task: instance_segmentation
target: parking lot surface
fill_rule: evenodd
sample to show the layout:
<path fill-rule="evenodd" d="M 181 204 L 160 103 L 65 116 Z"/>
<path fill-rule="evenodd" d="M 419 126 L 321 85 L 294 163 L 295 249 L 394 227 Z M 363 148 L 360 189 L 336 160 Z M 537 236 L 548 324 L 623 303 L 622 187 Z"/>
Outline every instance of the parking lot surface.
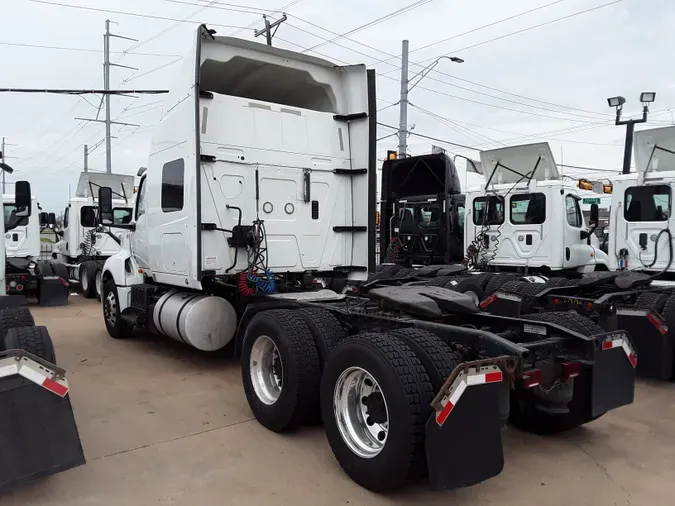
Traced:
<path fill-rule="evenodd" d="M 536 436 L 509 427 L 504 430 L 505 470 L 500 476 L 471 488 L 441 493 L 428 491 L 423 482 L 390 496 L 377 496 L 352 483 L 342 472 L 331 453 L 321 427 L 306 428 L 290 435 L 277 435 L 261 427 L 252 416 L 243 393 L 238 364 L 224 354 L 204 354 L 164 338 L 141 335 L 129 340 L 114 340 L 106 333 L 99 304 L 73 295 L 68 308 L 31 308 L 37 323 L 48 327 L 55 344 L 58 364 L 67 369 L 73 407 L 88 464 L 45 479 L 0 496 L 0 506 L 154 505 L 159 504 L 200 506 L 207 505 L 371 505 L 416 504 L 465 506 L 543 504 L 547 505 L 672 505 L 675 494 L 675 383 L 638 381 L 635 404 L 615 411 L 586 426 L 555 437 Z"/>

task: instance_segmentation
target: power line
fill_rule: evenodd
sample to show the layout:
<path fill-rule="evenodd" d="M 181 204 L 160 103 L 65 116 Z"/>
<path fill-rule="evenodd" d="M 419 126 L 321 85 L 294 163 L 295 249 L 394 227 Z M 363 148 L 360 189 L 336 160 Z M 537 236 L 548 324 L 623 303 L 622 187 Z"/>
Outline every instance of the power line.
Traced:
<path fill-rule="evenodd" d="M 31 88 L 0 88 L 0 93 L 41 93 L 54 94 L 77 95 L 89 94 L 110 95 L 143 94 L 163 94 L 168 93 L 169 90 L 161 90 L 157 89 L 141 90 L 130 89 L 126 90 L 85 89 L 53 89 Z"/>
<path fill-rule="evenodd" d="M 99 8 L 76 5 L 55 2 L 44 0 L 25 0 L 25 1 L 58 7 L 70 8 L 73 9 L 106 13 L 118 15 L 161 20 L 165 21 L 184 22 L 179 19 L 153 15 L 135 13 L 131 12 Z M 216 26 L 222 28 L 246 29 L 246 27 L 231 25 L 218 24 L 214 23 L 209 23 L 209 26 Z M 194 21 L 184 21 L 195 24 L 203 24 L 202 22 Z"/>
<path fill-rule="evenodd" d="M 56 46 L 32 44 L 0 41 L 0 45 L 6 46 L 17 47 L 41 49 L 66 51 L 77 52 L 81 52 L 102 53 L 104 50 L 91 48 L 69 47 Z M 136 56 L 159 57 L 182 57 L 179 55 L 155 53 L 128 52 L 125 54 L 130 54 Z M 111 54 L 122 54 L 122 51 L 110 51 Z"/>

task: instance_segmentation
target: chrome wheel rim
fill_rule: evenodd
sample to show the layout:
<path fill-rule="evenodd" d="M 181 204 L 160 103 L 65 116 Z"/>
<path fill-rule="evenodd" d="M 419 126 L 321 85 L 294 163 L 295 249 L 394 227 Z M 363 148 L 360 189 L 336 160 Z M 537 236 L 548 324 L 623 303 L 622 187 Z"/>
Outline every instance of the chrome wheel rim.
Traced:
<path fill-rule="evenodd" d="M 111 290 L 106 297 L 104 307 L 104 316 L 106 320 L 111 326 L 115 325 L 117 317 L 117 301 L 114 293 Z"/>
<path fill-rule="evenodd" d="M 272 339 L 265 335 L 262 335 L 257 337 L 252 347 L 250 355 L 250 378 L 256 395 L 265 405 L 273 405 L 279 398 L 281 394 L 283 386 L 283 365 L 280 353 L 276 345 Z"/>
<path fill-rule="evenodd" d="M 84 291 L 88 290 L 88 282 L 87 271 L 85 267 L 81 272 L 81 285 Z"/>
<path fill-rule="evenodd" d="M 95 281 L 95 285 L 96 292 L 100 297 L 101 291 L 101 287 L 102 275 L 100 271 L 96 273 Z"/>
<path fill-rule="evenodd" d="M 388 435 L 389 421 L 388 408 L 385 397 L 379 385 L 372 375 L 362 368 L 356 367 L 351 367 L 342 372 L 335 385 L 333 403 L 334 413 L 338 429 L 344 441 L 351 451 L 362 458 L 373 458 L 380 454 L 386 443 Z"/>

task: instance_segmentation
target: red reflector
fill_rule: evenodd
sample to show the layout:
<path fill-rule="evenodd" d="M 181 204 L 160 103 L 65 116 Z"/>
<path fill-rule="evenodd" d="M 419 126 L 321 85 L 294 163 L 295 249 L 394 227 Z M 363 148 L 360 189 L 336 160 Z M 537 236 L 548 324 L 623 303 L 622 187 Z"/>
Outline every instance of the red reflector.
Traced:
<path fill-rule="evenodd" d="M 24 288 L 22 284 L 17 284 L 16 287 L 17 291 L 22 291 Z"/>
<path fill-rule="evenodd" d="M 43 387 L 56 394 L 62 397 L 64 397 L 68 391 L 68 388 L 46 377 L 42 384 Z"/>
<path fill-rule="evenodd" d="M 631 354 L 627 356 L 632 366 L 635 368 L 637 364 L 637 357 L 633 354 Z"/>
<path fill-rule="evenodd" d="M 490 304 L 496 300 L 497 300 L 497 295 L 494 294 L 485 299 L 480 303 L 480 307 L 483 308 L 487 307 Z"/>
<path fill-rule="evenodd" d="M 613 347 L 613 342 L 611 341 L 603 341 L 602 344 L 602 350 L 606 350 L 614 348 Z"/>
<path fill-rule="evenodd" d="M 650 312 L 648 312 L 646 316 L 648 321 L 662 334 L 664 335 L 668 333 L 668 328 L 656 317 Z"/>
<path fill-rule="evenodd" d="M 553 298 L 553 303 L 555 304 L 559 304 L 559 299 L 555 298 L 554 300 Z"/>
<path fill-rule="evenodd" d="M 439 425 L 443 425 L 443 424 L 446 420 L 450 414 L 454 407 L 454 405 L 449 400 L 437 416 L 436 420 Z"/>
<path fill-rule="evenodd" d="M 60 277 L 59 278 L 60 283 L 64 286 L 69 286 L 69 283 L 64 278 Z"/>
<path fill-rule="evenodd" d="M 562 375 L 563 379 L 568 379 L 576 377 L 580 375 L 581 371 L 581 364 L 578 362 L 567 362 L 562 364 L 563 368 L 563 372 Z"/>
<path fill-rule="evenodd" d="M 542 371 L 538 369 L 533 369 L 525 372 L 523 378 L 524 386 L 527 388 L 531 388 L 536 386 L 540 384 L 542 380 Z"/>
<path fill-rule="evenodd" d="M 500 382 L 502 381 L 502 372 L 500 371 L 494 371 L 496 372 L 486 373 L 485 376 L 485 383 Z"/>
<path fill-rule="evenodd" d="M 20 278 L 23 282 L 24 281 L 26 280 L 26 276 L 25 275 L 21 275 Z"/>
<path fill-rule="evenodd" d="M 589 302 L 588 304 L 587 302 L 587 308 L 589 309 L 593 309 L 593 304 Z"/>

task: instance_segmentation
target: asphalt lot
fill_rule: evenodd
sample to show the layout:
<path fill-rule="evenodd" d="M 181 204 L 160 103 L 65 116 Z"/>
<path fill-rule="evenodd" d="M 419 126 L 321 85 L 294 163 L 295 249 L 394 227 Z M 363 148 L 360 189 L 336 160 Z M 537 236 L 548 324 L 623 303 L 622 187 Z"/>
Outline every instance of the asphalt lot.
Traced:
<path fill-rule="evenodd" d="M 471 488 L 441 493 L 429 492 L 422 483 L 391 496 L 378 496 L 358 487 L 345 476 L 333 458 L 320 426 L 280 436 L 263 429 L 253 418 L 243 394 L 238 364 L 225 356 L 203 354 L 167 339 L 142 335 L 126 341 L 113 340 L 105 331 L 98 303 L 73 296 L 67 308 L 31 308 L 38 324 L 48 326 L 55 343 L 58 363 L 67 369 L 73 406 L 88 464 L 0 495 L 1 506 L 156 505 L 340 505 L 437 504 L 463 506 L 544 504 L 548 505 L 671 505 L 675 494 L 675 383 L 639 381 L 635 404 L 617 410 L 584 427 L 556 437 L 540 437 L 511 428 L 504 429 L 505 469 L 500 476 Z"/>

